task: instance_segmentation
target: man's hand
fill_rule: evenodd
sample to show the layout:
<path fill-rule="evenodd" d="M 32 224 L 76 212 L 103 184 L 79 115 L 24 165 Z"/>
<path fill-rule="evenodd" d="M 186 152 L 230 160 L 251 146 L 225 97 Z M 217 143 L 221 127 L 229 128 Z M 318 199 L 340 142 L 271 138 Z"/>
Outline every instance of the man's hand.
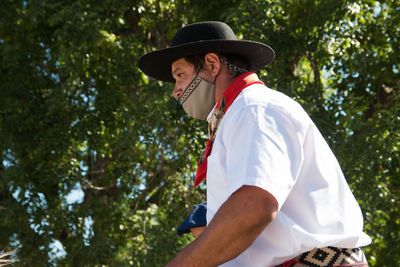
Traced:
<path fill-rule="evenodd" d="M 243 186 L 232 194 L 220 208 L 212 220 L 202 234 L 193 242 L 181 251 L 166 267 L 182 266 L 186 267 L 193 266 L 210 267 L 219 265 L 236 257 L 242 252 L 249 247 L 265 228 L 275 217 L 278 209 L 278 204 L 275 198 L 268 192 L 260 188 L 253 186 Z"/>
<path fill-rule="evenodd" d="M 190 230 L 192 234 L 195 238 L 198 238 L 200 234 L 204 231 L 206 227 L 204 226 L 198 226 L 200 227 L 196 227 L 190 228 Z"/>

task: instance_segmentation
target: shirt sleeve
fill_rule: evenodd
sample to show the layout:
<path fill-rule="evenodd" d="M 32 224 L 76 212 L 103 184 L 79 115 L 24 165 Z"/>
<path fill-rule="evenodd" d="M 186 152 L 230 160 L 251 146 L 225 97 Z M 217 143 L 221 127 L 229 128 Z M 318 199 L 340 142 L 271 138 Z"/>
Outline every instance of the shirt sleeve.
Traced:
<path fill-rule="evenodd" d="M 229 196 L 244 185 L 257 186 L 267 191 L 275 197 L 279 205 L 279 209 L 281 208 L 291 190 L 295 184 L 303 158 L 301 134 L 301 126 L 283 109 L 277 109 L 266 106 L 254 105 L 250 105 L 234 112 L 228 120 L 223 136 L 223 141 L 226 148 L 226 169 L 228 182 L 227 187 Z"/>

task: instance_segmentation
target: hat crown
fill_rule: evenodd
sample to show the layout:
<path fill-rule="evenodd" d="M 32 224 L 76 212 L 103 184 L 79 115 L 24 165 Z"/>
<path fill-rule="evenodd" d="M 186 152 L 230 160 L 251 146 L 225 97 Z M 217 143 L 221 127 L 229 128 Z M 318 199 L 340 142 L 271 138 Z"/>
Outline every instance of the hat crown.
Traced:
<path fill-rule="evenodd" d="M 237 39 L 232 29 L 226 24 L 221 22 L 215 21 L 210 21 L 206 22 L 203 22 L 191 24 L 184 27 L 179 30 L 175 35 L 173 39 L 172 46 L 177 46 L 189 43 L 202 41 L 215 40 L 237 40 Z"/>

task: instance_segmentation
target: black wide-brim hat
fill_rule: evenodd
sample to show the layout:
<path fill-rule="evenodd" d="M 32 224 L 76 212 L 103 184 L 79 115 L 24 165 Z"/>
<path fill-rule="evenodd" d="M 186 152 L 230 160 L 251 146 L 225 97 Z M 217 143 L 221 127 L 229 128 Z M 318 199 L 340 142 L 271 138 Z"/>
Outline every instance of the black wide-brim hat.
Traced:
<path fill-rule="evenodd" d="M 247 62 L 249 71 L 255 71 L 267 65 L 273 61 L 275 54 L 272 48 L 265 44 L 256 41 L 240 40 L 237 39 L 232 29 L 226 23 L 215 21 L 209 21 L 205 22 L 201 22 L 188 25 L 182 28 L 175 34 L 171 47 L 150 52 L 142 56 L 138 62 L 138 66 L 143 72 L 149 76 L 162 81 L 171 82 L 175 81 L 171 72 L 171 64 L 178 59 L 188 56 L 213 52 L 218 53 L 237 55 Z"/>

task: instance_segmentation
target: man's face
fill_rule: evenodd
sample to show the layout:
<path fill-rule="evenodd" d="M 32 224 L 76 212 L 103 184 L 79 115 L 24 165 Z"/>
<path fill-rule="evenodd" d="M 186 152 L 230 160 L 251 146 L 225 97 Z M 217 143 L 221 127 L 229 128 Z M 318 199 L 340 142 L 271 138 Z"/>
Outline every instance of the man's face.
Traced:
<path fill-rule="evenodd" d="M 187 62 L 184 58 L 180 58 L 172 63 L 171 65 L 172 75 L 173 76 L 175 80 L 175 84 L 173 92 L 173 97 L 175 98 L 179 98 L 184 90 L 195 74 L 194 66 Z"/>
<path fill-rule="evenodd" d="M 172 63 L 171 65 L 172 75 L 173 76 L 175 80 L 175 84 L 173 92 L 173 96 L 176 98 L 180 97 L 183 91 L 192 79 L 196 74 L 194 66 L 188 62 L 183 58 L 180 58 Z M 208 71 L 202 69 L 199 73 L 198 75 L 203 78 L 207 80 L 211 80 L 211 76 L 208 72 Z"/>

